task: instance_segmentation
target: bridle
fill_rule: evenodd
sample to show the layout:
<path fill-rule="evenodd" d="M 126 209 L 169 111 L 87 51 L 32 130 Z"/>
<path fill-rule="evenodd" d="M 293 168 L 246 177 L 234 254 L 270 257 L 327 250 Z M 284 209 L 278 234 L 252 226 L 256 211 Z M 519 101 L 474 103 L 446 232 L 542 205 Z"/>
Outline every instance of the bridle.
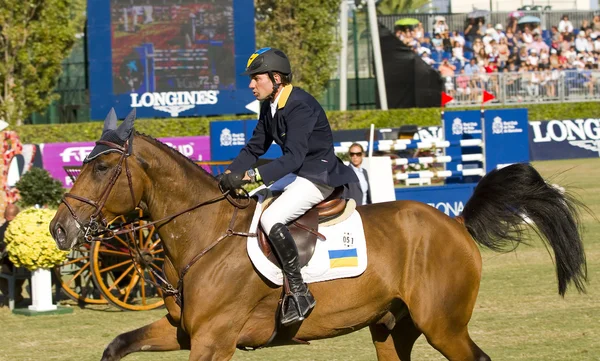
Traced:
<path fill-rule="evenodd" d="M 127 139 L 123 146 L 115 143 L 103 140 L 97 140 L 96 145 L 104 145 L 121 154 L 117 165 L 113 171 L 107 185 L 102 192 L 99 201 L 95 201 L 87 198 L 69 193 L 65 193 L 61 201 L 71 213 L 72 218 L 76 221 L 78 229 L 84 233 L 84 238 L 86 242 L 101 241 L 107 234 L 113 236 L 112 231 L 107 228 L 108 223 L 102 211 L 102 210 L 116 182 L 122 171 L 124 164 L 134 209 L 136 205 L 131 174 L 127 160 L 130 155 L 129 150 L 130 139 Z M 90 216 L 89 222 L 85 223 L 77 216 L 72 207 L 66 199 L 71 198 L 89 205 L 96 209 Z"/>
<path fill-rule="evenodd" d="M 249 202 L 240 202 L 227 191 L 222 190 L 220 195 L 206 201 L 201 202 L 181 211 L 154 221 L 139 225 L 132 228 L 126 224 L 116 229 L 109 229 L 107 219 L 101 211 L 124 167 L 127 176 L 133 207 L 137 207 L 131 173 L 127 160 L 131 153 L 131 139 L 127 139 L 123 146 L 115 143 L 99 139 L 95 144 L 108 146 L 111 151 L 120 153 L 119 160 L 111 175 L 108 183 L 102 192 L 98 201 L 69 193 L 65 193 L 61 201 L 66 207 L 77 224 L 77 228 L 84 233 L 84 238 L 86 242 L 102 241 L 124 233 L 128 233 L 163 222 L 167 222 L 183 214 L 198 208 L 227 199 L 235 208 L 227 230 L 215 241 L 205 248 L 190 261 L 178 272 L 179 280 L 176 289 L 169 282 L 155 271 L 151 270 L 156 277 L 161 280 L 162 285 L 148 279 L 146 281 L 157 287 L 161 288 L 166 295 L 175 296 L 176 303 L 183 309 L 183 278 L 191 266 L 223 240 L 232 236 L 257 237 L 255 233 L 240 232 L 232 230 L 238 210 L 246 208 L 250 205 L 250 199 L 247 192 L 243 190 Z M 78 217 L 67 199 L 73 199 L 88 204 L 96 209 L 90 216 L 89 220 L 86 224 Z M 134 241 L 136 252 L 140 252 L 139 248 Z M 131 257 L 135 262 L 134 255 L 130 252 Z M 134 137 L 132 132 L 130 137 Z"/>

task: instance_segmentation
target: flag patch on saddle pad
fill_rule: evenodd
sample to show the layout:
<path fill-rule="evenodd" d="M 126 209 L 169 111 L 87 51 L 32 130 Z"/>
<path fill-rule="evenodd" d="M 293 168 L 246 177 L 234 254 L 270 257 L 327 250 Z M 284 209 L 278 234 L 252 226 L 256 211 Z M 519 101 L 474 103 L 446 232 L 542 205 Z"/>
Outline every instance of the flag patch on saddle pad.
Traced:
<path fill-rule="evenodd" d="M 330 266 L 331 268 L 346 267 L 354 267 L 358 266 L 358 256 L 356 247 L 351 249 L 331 250 L 327 251 L 329 252 Z"/>

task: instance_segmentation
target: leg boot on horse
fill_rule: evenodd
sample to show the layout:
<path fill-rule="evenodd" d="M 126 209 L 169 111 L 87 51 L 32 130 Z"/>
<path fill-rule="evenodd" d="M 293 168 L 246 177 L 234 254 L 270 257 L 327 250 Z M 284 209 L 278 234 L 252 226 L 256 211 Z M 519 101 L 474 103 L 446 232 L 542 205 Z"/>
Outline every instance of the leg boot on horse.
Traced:
<path fill-rule="evenodd" d="M 302 321 L 310 314 L 316 303 L 315 299 L 304 282 L 301 274 L 297 247 L 291 234 L 286 226 L 280 223 L 276 223 L 272 228 L 269 235 L 270 240 L 277 256 L 281 263 L 283 272 L 289 284 L 289 293 L 285 295 L 282 305 L 282 314 L 281 323 L 286 326 Z"/>

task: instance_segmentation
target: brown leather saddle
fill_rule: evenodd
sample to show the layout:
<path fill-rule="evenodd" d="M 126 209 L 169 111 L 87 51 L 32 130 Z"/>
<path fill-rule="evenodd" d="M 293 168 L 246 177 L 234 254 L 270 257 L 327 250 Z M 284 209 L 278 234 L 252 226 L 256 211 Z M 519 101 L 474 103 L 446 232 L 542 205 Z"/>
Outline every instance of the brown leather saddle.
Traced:
<path fill-rule="evenodd" d="M 342 198 L 343 187 L 337 187 L 329 197 L 312 208 L 302 216 L 289 224 L 288 228 L 295 241 L 298 248 L 300 267 L 305 266 L 311 258 L 314 252 L 317 239 L 325 241 L 325 237 L 318 232 L 318 225 L 334 218 L 343 213 L 346 206 L 346 200 Z M 272 249 L 267 236 L 260 226 L 258 232 L 258 240 L 260 248 L 266 257 L 274 264 L 279 267 L 281 267 Z"/>

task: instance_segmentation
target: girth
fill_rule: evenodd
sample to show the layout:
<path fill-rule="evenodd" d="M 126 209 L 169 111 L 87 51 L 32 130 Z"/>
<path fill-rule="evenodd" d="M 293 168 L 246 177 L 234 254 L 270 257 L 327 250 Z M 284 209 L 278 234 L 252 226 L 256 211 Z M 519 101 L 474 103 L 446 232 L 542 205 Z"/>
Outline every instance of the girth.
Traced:
<path fill-rule="evenodd" d="M 305 266 L 309 261 L 314 253 L 317 238 L 324 242 L 326 240 L 324 236 L 318 232 L 318 224 L 324 222 L 336 217 L 342 213 L 346 206 L 346 200 L 342 198 L 343 192 L 343 187 L 337 187 L 331 195 L 323 201 L 316 205 L 302 216 L 288 224 L 288 228 L 296 243 L 298 250 L 300 267 Z M 260 226 L 258 232 L 258 239 L 260 248 L 267 258 L 274 264 L 279 267 L 279 263 L 271 247 L 268 237 Z M 273 202 L 269 202 L 266 208 Z M 278 198 L 278 195 L 272 199 Z"/>

